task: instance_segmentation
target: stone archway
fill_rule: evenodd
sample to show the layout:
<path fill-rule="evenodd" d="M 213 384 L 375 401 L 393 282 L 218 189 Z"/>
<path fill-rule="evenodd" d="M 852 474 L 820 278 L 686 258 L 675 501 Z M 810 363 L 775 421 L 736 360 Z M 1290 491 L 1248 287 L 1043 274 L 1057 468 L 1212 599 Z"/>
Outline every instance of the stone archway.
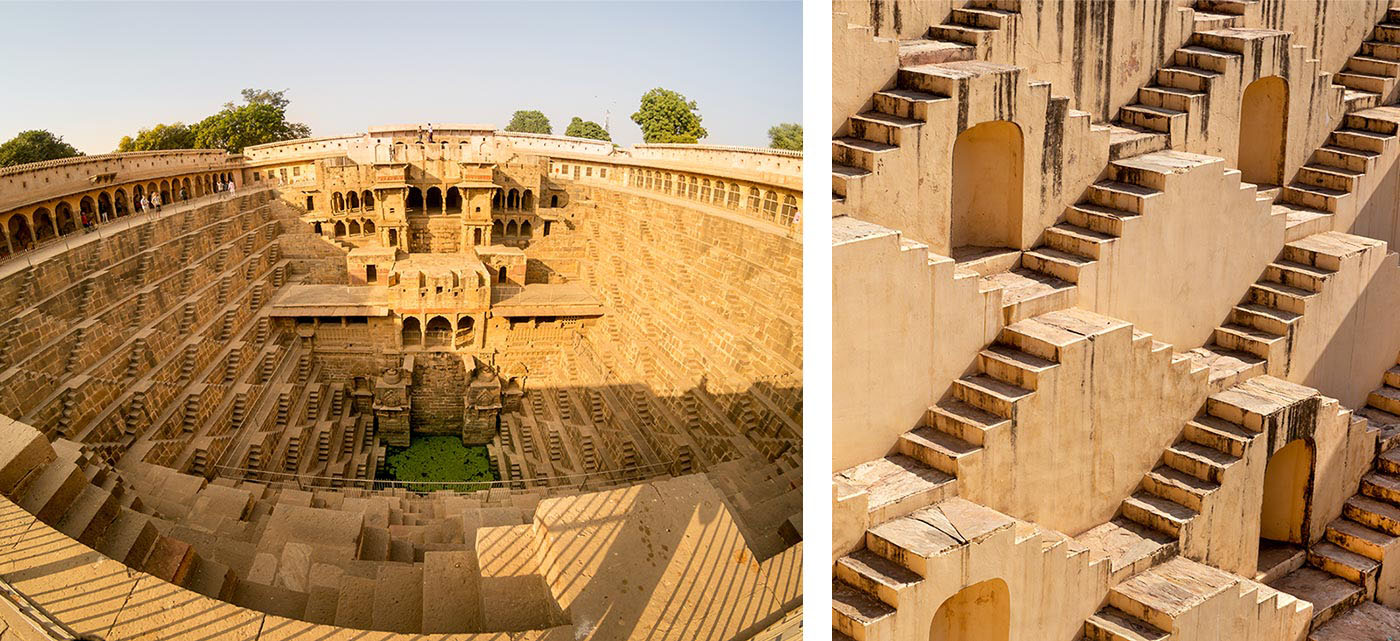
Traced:
<path fill-rule="evenodd" d="M 1286 81 L 1279 76 L 1268 76 L 1250 83 L 1242 94 L 1238 143 L 1238 166 L 1242 174 L 1241 180 L 1259 185 L 1282 185 L 1284 168 L 1284 147 L 1286 143 L 1288 92 Z"/>
<path fill-rule="evenodd" d="M 965 587 L 943 602 L 935 613 L 929 635 L 929 641 L 1008 641 L 1010 633 L 1010 603 L 1008 586 L 1004 580 L 992 579 Z"/>
<path fill-rule="evenodd" d="M 1022 133 L 1019 126 L 1009 121 L 989 121 L 977 125 L 960 133 L 953 146 L 949 242 L 949 249 L 970 246 L 1021 248 L 1022 199 L 1024 154 Z"/>

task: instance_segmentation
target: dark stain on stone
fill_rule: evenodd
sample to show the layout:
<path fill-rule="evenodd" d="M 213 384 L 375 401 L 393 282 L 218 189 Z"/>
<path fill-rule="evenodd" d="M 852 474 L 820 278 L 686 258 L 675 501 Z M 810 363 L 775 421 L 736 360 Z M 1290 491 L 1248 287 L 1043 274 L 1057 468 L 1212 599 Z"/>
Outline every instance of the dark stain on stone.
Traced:
<path fill-rule="evenodd" d="M 1065 121 L 1069 102 L 1068 98 L 1051 96 L 1047 102 L 1045 119 L 1044 148 L 1042 155 L 1041 170 L 1043 177 L 1041 184 L 1041 201 L 1046 202 L 1047 188 L 1053 183 L 1053 194 L 1059 194 L 1062 187 L 1062 164 Z"/>

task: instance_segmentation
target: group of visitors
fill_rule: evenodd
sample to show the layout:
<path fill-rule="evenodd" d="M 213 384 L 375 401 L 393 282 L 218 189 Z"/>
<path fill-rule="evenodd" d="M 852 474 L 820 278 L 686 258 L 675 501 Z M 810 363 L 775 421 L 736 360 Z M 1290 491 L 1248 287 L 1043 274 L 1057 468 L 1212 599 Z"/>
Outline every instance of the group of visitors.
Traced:
<path fill-rule="evenodd" d="M 164 203 L 159 192 L 151 192 L 133 203 L 137 213 L 145 213 L 160 212 Z M 101 223 L 105 223 L 114 218 L 104 211 L 99 211 L 96 215 L 84 210 L 81 214 L 81 224 L 85 232 L 90 231 Z M 214 191 L 220 193 L 222 197 L 231 197 L 235 191 L 235 182 L 231 179 L 225 183 L 217 181 L 213 183 Z M 179 192 L 179 200 L 188 200 L 188 191 L 182 187 Z"/>

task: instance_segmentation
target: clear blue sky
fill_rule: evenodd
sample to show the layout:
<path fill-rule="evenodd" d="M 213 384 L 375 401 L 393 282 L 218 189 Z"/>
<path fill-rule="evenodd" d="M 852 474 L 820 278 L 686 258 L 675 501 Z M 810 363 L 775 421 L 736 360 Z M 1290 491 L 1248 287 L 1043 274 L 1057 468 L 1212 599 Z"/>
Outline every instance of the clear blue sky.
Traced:
<path fill-rule="evenodd" d="M 629 119 L 645 90 L 662 85 L 698 102 L 712 144 L 767 146 L 767 128 L 780 122 L 802 122 L 801 5 L 797 2 L 654 2 L 360 3 L 121 3 L 0 3 L 1 42 L 0 143 L 25 129 L 48 129 L 88 154 L 111 152 L 122 136 L 161 122 L 196 122 L 237 97 L 242 88 L 290 89 L 290 119 L 310 124 L 314 135 L 353 134 L 373 125 L 421 122 L 489 123 L 503 128 L 515 109 L 541 109 L 560 135 L 574 114 L 601 123 L 610 108 L 613 140 L 626 145 L 640 143 L 640 131 Z"/>

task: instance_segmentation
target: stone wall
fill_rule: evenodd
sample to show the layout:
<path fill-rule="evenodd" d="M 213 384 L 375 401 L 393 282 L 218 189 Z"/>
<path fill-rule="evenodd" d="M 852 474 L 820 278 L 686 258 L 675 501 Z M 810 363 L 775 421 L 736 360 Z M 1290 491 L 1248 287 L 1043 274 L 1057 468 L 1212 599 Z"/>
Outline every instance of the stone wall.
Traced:
<path fill-rule="evenodd" d="M 446 352 L 427 352 L 414 354 L 411 394 L 411 428 L 414 433 L 460 435 L 462 431 L 465 394 L 468 383 L 467 369 L 462 356 Z"/>

